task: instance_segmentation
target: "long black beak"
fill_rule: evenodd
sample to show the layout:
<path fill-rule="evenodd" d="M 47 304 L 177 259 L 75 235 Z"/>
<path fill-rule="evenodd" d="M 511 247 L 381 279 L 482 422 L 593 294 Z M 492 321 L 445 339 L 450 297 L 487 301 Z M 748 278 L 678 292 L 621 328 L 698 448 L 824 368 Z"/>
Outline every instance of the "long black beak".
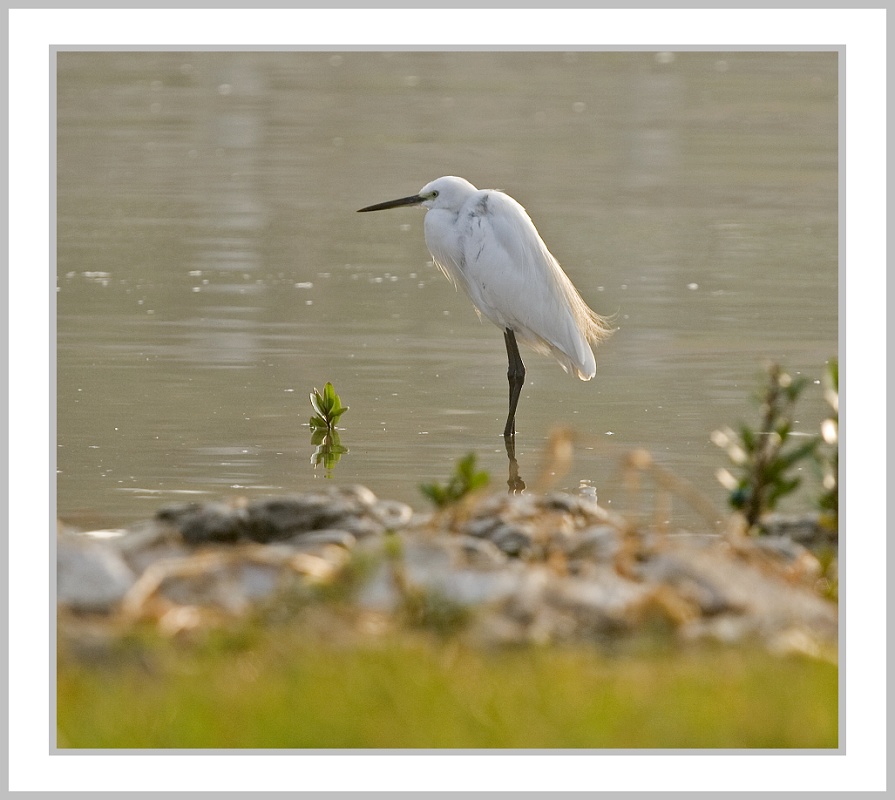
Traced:
<path fill-rule="evenodd" d="M 417 194 L 415 195 L 371 205 L 358 210 L 358 213 L 376 211 L 389 209 L 397 207 L 417 205 L 427 199 Z"/>

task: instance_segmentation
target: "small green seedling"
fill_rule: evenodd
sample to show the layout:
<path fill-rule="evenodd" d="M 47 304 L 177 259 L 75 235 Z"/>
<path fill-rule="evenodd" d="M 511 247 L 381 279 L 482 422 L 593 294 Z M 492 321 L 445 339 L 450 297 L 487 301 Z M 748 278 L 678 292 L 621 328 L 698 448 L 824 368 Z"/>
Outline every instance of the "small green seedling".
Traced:
<path fill-rule="evenodd" d="M 343 406 L 331 383 L 327 382 L 321 395 L 316 388 L 310 395 L 310 402 L 316 413 L 310 420 L 311 429 L 333 431 L 339 419 L 350 407 Z"/>
<path fill-rule="evenodd" d="M 489 482 L 490 476 L 486 471 L 476 471 L 476 457 L 473 452 L 458 461 L 453 475 L 446 485 L 436 483 L 419 485 L 421 492 L 437 506 L 443 508 L 458 501 L 470 493 L 485 486 Z"/>
<path fill-rule="evenodd" d="M 792 467 L 803 459 L 813 456 L 820 440 L 818 436 L 812 436 L 798 445 L 787 449 L 793 436 L 793 411 L 797 400 L 808 381 L 803 378 L 794 379 L 775 363 L 768 368 L 768 384 L 761 401 L 762 419 L 758 432 L 741 423 L 739 434 L 728 428 L 714 432 L 711 438 L 714 443 L 726 450 L 739 475 L 735 476 L 725 469 L 718 470 L 717 477 L 724 487 L 729 490 L 728 503 L 745 516 L 747 525 L 752 528 L 764 513 L 773 510 L 780 499 L 795 490 L 800 485 L 800 478 L 789 474 Z"/>

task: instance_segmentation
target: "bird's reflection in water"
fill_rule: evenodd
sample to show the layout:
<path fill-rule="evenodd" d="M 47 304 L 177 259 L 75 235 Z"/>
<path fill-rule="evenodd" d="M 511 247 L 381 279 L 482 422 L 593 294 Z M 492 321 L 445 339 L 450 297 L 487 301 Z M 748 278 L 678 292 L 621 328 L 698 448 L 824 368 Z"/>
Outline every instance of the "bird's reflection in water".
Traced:
<path fill-rule="evenodd" d="M 515 453 L 515 436 L 504 436 L 504 441 L 509 464 L 509 476 L 507 482 L 508 488 L 508 494 L 520 494 L 525 490 L 526 485 L 519 473 L 519 468 Z"/>
<path fill-rule="evenodd" d="M 576 434 L 569 428 L 561 426 L 551 430 L 533 488 L 538 494 L 550 491 L 560 479 L 568 475 L 572 467 L 576 438 Z M 522 494 L 526 489 L 526 484 L 520 475 L 515 448 L 515 436 L 504 436 L 509 469 L 508 484 L 508 494 Z M 596 502 L 597 498 L 596 489 L 590 481 L 581 479 L 577 494 Z"/>

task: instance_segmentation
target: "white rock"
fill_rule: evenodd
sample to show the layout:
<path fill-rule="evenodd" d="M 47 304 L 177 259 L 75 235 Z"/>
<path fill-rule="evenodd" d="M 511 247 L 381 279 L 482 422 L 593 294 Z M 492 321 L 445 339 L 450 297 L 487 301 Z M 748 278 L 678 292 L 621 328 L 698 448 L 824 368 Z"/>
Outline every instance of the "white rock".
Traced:
<path fill-rule="evenodd" d="M 136 580 L 136 575 L 115 550 L 96 541 L 73 536 L 58 536 L 57 541 L 57 603 L 77 611 L 90 612 L 108 612 L 116 606 Z"/>

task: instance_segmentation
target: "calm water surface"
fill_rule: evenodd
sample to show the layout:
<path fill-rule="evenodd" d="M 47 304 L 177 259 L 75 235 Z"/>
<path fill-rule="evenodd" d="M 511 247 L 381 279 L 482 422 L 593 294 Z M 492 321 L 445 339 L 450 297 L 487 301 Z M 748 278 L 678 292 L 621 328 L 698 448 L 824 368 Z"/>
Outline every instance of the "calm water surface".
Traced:
<path fill-rule="evenodd" d="M 508 478 L 508 462 L 501 433 L 506 413 L 506 358 L 500 331 L 477 316 L 429 262 L 419 208 L 358 216 L 357 207 L 410 194 L 440 174 L 459 174 L 482 188 L 502 188 L 524 204 L 550 247 L 592 308 L 617 317 L 618 332 L 597 351 L 598 376 L 588 384 L 573 380 L 548 358 L 524 351 L 528 372 L 517 418 L 516 454 L 521 476 L 533 491 L 544 472 L 546 443 L 556 425 L 573 430 L 577 441 L 571 470 L 552 478 L 560 488 L 593 487 L 606 506 L 627 506 L 619 462 L 631 448 L 646 447 L 660 464 L 695 484 L 722 510 L 724 495 L 713 474 L 727 459 L 708 437 L 719 426 L 758 419 L 754 396 L 765 359 L 815 379 L 838 350 L 837 63 L 836 53 L 63 53 L 58 56 L 57 459 L 58 515 L 73 521 L 125 523 L 174 500 L 261 496 L 361 481 L 378 493 L 424 506 L 418 483 L 446 479 L 456 459 L 473 450 L 498 487 Z M 347 453 L 331 471 L 312 465 L 308 393 L 330 379 L 350 409 L 339 424 Z M 825 411 L 819 386 L 812 386 L 800 409 L 799 431 L 814 432 Z M 691 522 L 690 511 L 677 502 L 672 522 Z"/>

